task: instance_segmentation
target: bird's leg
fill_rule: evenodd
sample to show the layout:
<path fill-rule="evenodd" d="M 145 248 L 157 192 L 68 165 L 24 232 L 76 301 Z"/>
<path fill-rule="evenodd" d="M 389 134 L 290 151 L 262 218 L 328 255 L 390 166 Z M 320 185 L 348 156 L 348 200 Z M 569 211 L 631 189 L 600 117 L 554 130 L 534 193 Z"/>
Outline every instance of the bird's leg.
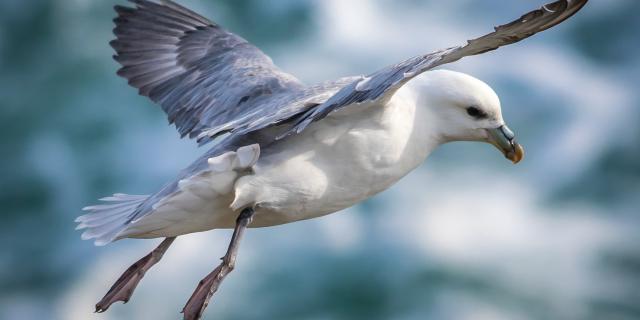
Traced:
<path fill-rule="evenodd" d="M 236 221 L 236 225 L 228 248 L 226 253 L 222 260 L 221 264 L 217 267 L 208 275 L 200 281 L 194 292 L 184 307 L 182 311 L 185 320 L 196 320 L 200 319 L 211 297 L 217 290 L 219 286 L 227 275 L 234 269 L 236 257 L 240 241 L 246 228 L 251 223 L 255 210 L 252 208 L 245 208 L 240 214 Z"/>
<path fill-rule="evenodd" d="M 177 237 L 169 237 L 164 239 L 160 245 L 147 255 L 136 262 L 127 269 L 114 284 L 107 293 L 96 305 L 95 312 L 101 313 L 106 311 L 112 304 L 118 301 L 128 302 L 138 284 L 148 270 L 159 261 L 176 238 Z"/>

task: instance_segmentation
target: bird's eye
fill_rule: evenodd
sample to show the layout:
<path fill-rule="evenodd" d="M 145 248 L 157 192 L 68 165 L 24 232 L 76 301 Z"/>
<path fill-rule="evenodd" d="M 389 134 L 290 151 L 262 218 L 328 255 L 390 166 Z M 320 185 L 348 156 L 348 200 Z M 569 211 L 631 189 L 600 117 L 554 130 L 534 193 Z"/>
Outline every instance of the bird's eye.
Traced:
<path fill-rule="evenodd" d="M 477 107 L 475 106 L 471 106 L 466 109 L 468 115 L 477 119 L 481 119 L 486 117 L 486 113 L 485 113 Z"/>

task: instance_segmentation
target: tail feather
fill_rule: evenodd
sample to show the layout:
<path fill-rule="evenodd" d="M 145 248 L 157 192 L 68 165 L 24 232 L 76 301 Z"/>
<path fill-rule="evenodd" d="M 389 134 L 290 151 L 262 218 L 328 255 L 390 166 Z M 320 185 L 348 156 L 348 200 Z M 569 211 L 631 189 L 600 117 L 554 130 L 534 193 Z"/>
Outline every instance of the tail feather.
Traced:
<path fill-rule="evenodd" d="M 83 221 L 75 221 L 78 222 L 78 227 L 77 225 L 76 230 L 79 230 L 93 227 L 97 227 L 114 221 L 118 221 L 122 219 L 121 215 L 119 214 L 113 214 L 102 217 L 102 216 L 93 217 Z"/>
<path fill-rule="evenodd" d="M 82 211 L 87 211 L 88 213 L 79 217 L 75 220 L 78 224 L 77 229 L 86 229 L 81 236 L 83 240 L 95 239 L 95 245 L 99 246 L 108 244 L 114 240 L 122 230 L 126 228 L 128 219 L 135 209 L 147 199 L 147 195 L 114 194 L 113 196 L 103 198 L 99 200 L 110 203 L 85 207 Z"/>

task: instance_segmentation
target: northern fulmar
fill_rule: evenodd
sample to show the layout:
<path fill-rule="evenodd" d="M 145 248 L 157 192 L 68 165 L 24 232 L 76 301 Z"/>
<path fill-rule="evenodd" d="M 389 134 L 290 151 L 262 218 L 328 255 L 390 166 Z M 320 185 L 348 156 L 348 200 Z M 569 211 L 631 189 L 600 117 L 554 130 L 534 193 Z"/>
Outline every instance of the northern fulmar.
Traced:
<path fill-rule="evenodd" d="M 146 271 L 158 262 L 177 236 L 214 229 L 234 228 L 227 252 L 220 265 L 201 281 L 183 309 L 184 319 L 200 319 L 211 297 L 227 274 L 233 270 L 239 243 L 246 228 L 273 226 L 326 215 L 354 205 L 388 188 L 422 163 L 437 146 L 452 141 L 476 141 L 491 143 L 515 164 L 522 159 L 524 151 L 503 119 L 499 97 L 486 83 L 466 74 L 433 68 L 514 43 L 561 23 L 583 7 L 588 0 L 560 0 L 546 5 L 465 44 L 414 57 L 364 76 L 349 77 L 309 86 L 277 68 L 269 57 L 252 44 L 193 11 L 171 1 L 130 0 L 135 6 L 115 6 L 115 39 L 110 43 L 116 52 L 114 59 L 122 66 L 117 73 L 164 110 L 181 135 L 196 139 L 201 145 L 211 142 L 211 148 L 156 193 L 149 195 L 116 194 L 102 199 L 102 204 L 83 208 L 88 213 L 76 219 L 83 239 L 94 239 L 99 246 L 124 238 L 166 238 L 159 246 L 127 269 L 96 306 L 96 312 L 104 312 L 116 301 L 127 302 Z"/>

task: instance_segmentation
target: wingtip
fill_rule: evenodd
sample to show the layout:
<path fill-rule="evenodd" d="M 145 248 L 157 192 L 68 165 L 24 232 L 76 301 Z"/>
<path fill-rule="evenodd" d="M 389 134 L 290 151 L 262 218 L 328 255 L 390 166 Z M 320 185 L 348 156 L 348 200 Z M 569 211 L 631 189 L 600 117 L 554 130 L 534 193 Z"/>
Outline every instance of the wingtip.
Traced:
<path fill-rule="evenodd" d="M 113 10 L 119 15 L 120 15 L 124 12 L 130 11 L 136 9 L 127 6 L 119 5 L 119 4 L 113 6 Z"/>
<path fill-rule="evenodd" d="M 117 52 L 117 48 L 116 48 L 118 44 L 119 40 L 117 39 L 112 39 L 114 40 L 109 41 L 109 46 Z"/>

